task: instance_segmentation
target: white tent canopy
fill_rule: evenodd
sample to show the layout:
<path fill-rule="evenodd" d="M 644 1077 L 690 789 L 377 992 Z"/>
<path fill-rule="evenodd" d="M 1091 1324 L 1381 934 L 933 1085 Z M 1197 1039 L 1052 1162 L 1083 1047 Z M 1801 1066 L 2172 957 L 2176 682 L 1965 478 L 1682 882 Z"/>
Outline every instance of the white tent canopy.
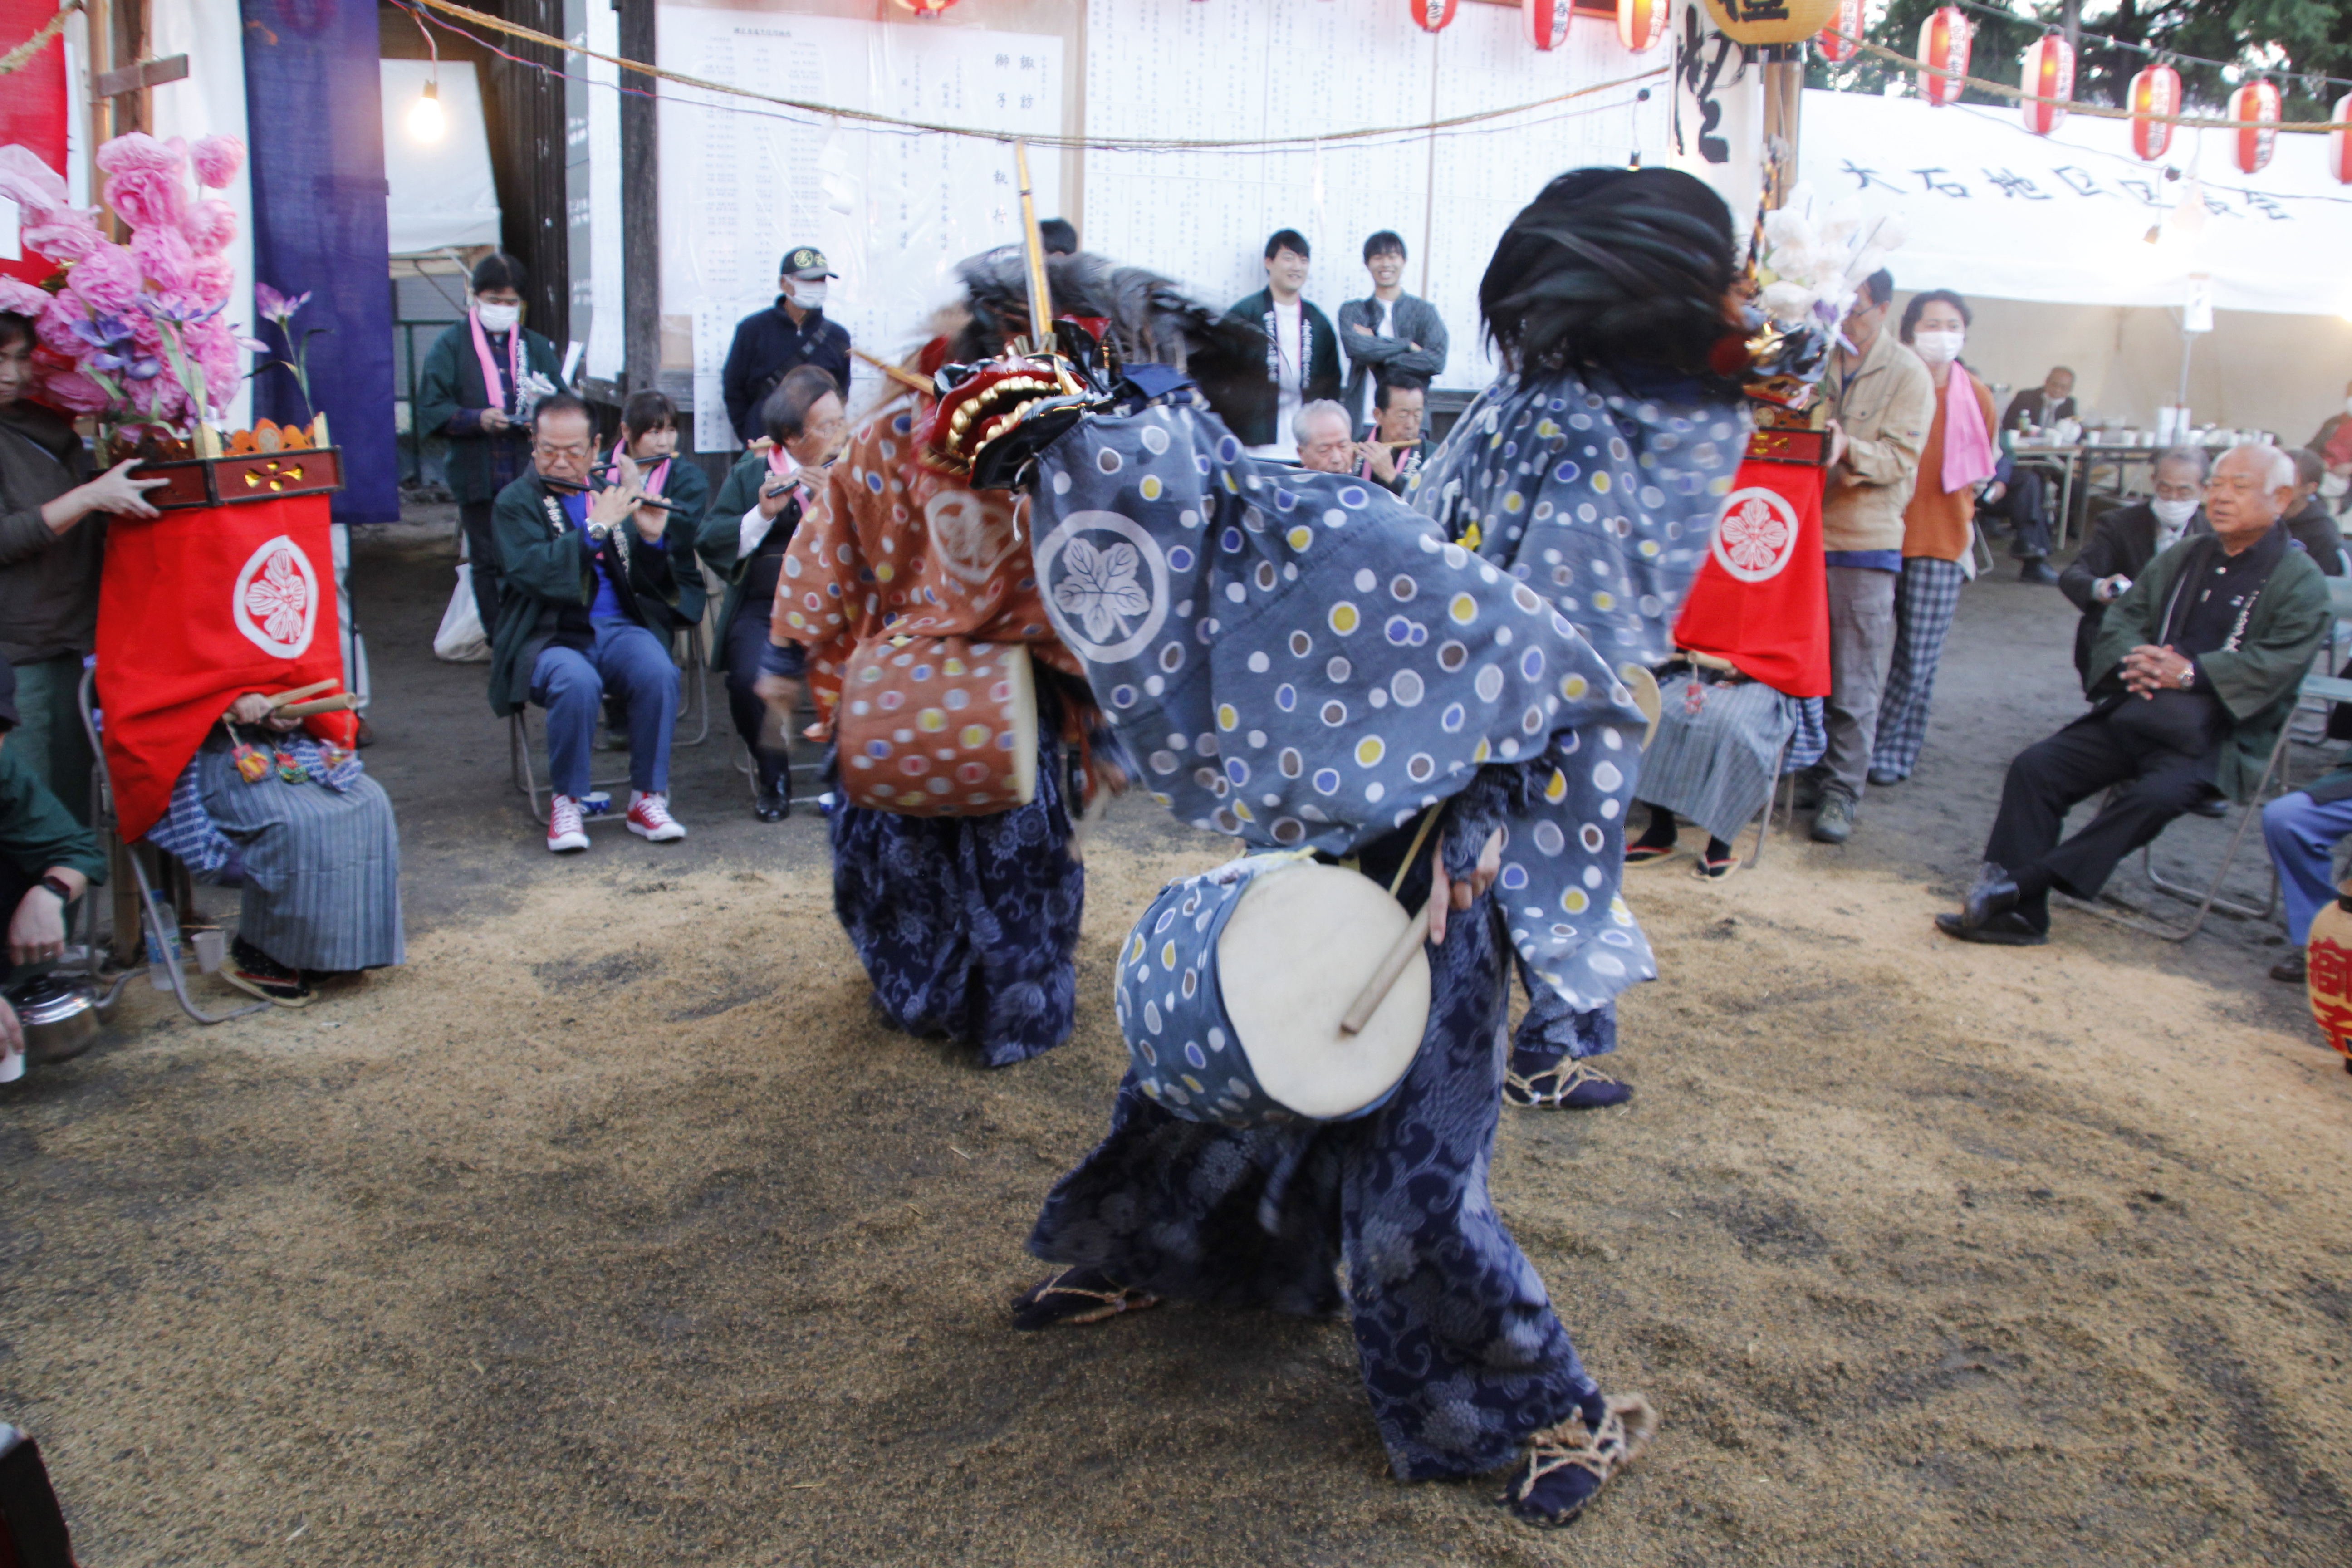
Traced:
<path fill-rule="evenodd" d="M 1972 296 L 2053 303 L 2182 307 L 2194 273 L 2210 277 L 2212 305 L 2227 310 L 2336 316 L 2352 304 L 2352 190 L 2327 174 L 2324 137 L 2280 134 L 2271 165 L 2255 176 L 2236 170 L 2225 133 L 2179 130 L 2166 163 L 2203 181 L 2206 212 L 2202 226 L 2167 221 L 2187 184 L 2131 154 L 2128 121 L 2073 115 L 2049 138 L 2028 133 L 2015 110 L 1812 90 L 1802 96 L 1800 176 L 1829 199 L 1857 195 L 1869 213 L 1900 212 L 1911 236 L 1890 263 L 1904 288 L 1950 287 Z"/>

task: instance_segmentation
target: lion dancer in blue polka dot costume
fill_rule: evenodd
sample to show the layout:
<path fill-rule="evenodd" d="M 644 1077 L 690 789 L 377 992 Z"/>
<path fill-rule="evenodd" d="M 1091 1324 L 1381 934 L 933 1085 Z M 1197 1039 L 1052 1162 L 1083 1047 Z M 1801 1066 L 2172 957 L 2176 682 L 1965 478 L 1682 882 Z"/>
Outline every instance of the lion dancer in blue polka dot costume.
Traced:
<path fill-rule="evenodd" d="M 1513 964 L 1573 1018 L 1603 1017 L 1617 994 L 1656 974 L 1645 938 L 1617 892 L 1643 722 L 1617 672 L 1548 595 L 1364 481 L 1254 460 L 1213 414 L 1216 375 L 1195 353 L 1182 379 L 1130 373 L 1115 395 L 1016 426 L 995 450 L 1028 450 L 1016 479 L 1034 497 L 1032 553 L 1045 605 L 1153 799 L 1181 819 L 1262 850 L 1295 850 L 1346 862 L 1430 910 L 1431 1007 L 1418 1055 L 1388 1099 L 1350 1120 L 1226 1126 L 1129 1071 L 1102 1142 L 1053 1187 L 1028 1241 L 1057 1270 L 1014 1303 L 1024 1330 L 1103 1321 L 1161 1300 L 1347 1319 L 1390 1469 L 1401 1480 L 1462 1479 L 1507 1469 L 1502 1500 L 1524 1521 L 1549 1526 L 1572 1521 L 1647 1443 L 1657 1415 L 1639 1395 L 1608 1395 L 1581 1362 L 1539 1276 L 1503 1225 L 1487 1186 L 1508 1058 Z M 1654 171 L 1639 177 L 1627 204 L 1713 258 L 1695 305 L 1719 335 L 1733 243 L 1727 214 L 1695 180 Z M 1516 320 L 1495 320 L 1507 355 L 1543 350 Z M 1577 220 L 1539 202 L 1522 225 Z"/>
<path fill-rule="evenodd" d="M 1749 422 L 1737 384 L 1713 374 L 1711 358 L 1741 321 L 1732 289 L 1737 260 L 1727 209 L 1702 183 L 1675 172 L 1589 168 L 1557 178 L 1511 223 L 1481 283 L 1480 305 L 1505 373 L 1465 411 L 1405 497 L 1465 547 L 1545 595 L 1621 676 L 1663 664 L 1674 655 L 1672 627 L 1708 547 L 1710 531 L 1745 448 Z M 1618 1045 L 1614 1004 L 1580 1012 L 1519 963 L 1531 1005 L 1517 1027 L 1504 1096 L 1517 1106 L 1590 1110 L 1624 1102 L 1633 1092 L 1591 1064 Z"/>

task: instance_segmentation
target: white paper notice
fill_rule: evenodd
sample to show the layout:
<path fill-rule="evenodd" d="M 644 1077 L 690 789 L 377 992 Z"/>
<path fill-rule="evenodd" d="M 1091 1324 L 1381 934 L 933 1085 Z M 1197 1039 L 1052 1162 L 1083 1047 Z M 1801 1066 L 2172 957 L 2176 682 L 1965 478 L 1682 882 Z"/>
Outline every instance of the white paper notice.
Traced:
<path fill-rule="evenodd" d="M 723 451 L 731 446 L 719 380 L 737 321 L 772 302 L 781 257 L 801 244 L 823 249 L 835 272 L 825 310 L 862 349 L 894 359 L 913 346 L 931 311 L 950 295 L 956 263 L 1020 236 L 1012 147 L 970 138 L 871 130 L 666 83 L 660 110 L 660 175 L 664 313 L 693 319 L 697 448 Z M 659 12 L 658 61 L 667 68 L 769 94 L 1023 136 L 1061 132 L 1063 50 L 1059 38 L 929 26 L 664 5 Z M 1043 152 L 1030 159 L 1041 217 L 1059 210 L 1058 153 Z M 858 365 L 851 405 L 864 403 L 875 374 Z"/>

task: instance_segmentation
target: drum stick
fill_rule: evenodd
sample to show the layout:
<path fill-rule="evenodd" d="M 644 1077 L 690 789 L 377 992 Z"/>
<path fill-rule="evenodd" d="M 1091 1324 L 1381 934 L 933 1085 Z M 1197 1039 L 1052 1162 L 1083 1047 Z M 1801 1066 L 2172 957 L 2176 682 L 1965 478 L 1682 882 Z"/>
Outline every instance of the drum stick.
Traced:
<path fill-rule="evenodd" d="M 339 678 L 330 678 L 278 694 L 268 700 L 272 710 L 282 710 L 289 705 L 331 690 L 341 684 Z"/>
<path fill-rule="evenodd" d="M 1360 1032 L 1378 1010 L 1412 957 L 1423 945 L 1429 928 L 1430 900 L 1426 900 L 1401 932 L 1340 1022 L 1341 1033 L 1351 1037 Z"/>
<path fill-rule="evenodd" d="M 1087 840 L 1108 809 L 1111 790 L 1099 789 L 1074 826 L 1066 847 L 1074 862 L 1083 863 Z"/>
<path fill-rule="evenodd" d="M 275 712 L 281 717 L 297 718 L 334 711 L 349 710 L 357 708 L 360 699 L 354 694 L 346 692 L 312 700 L 283 705 L 277 708 Z"/>

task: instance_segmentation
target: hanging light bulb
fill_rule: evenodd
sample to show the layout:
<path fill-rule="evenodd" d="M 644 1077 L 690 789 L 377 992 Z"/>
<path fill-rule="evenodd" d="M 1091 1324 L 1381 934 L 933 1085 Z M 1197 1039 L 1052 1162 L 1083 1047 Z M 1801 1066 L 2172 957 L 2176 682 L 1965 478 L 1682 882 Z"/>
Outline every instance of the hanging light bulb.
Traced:
<path fill-rule="evenodd" d="M 405 125 L 409 134 L 420 142 L 433 142 L 441 139 L 446 130 L 446 118 L 437 96 L 437 81 L 427 80 L 420 98 L 412 107 L 406 117 Z"/>

